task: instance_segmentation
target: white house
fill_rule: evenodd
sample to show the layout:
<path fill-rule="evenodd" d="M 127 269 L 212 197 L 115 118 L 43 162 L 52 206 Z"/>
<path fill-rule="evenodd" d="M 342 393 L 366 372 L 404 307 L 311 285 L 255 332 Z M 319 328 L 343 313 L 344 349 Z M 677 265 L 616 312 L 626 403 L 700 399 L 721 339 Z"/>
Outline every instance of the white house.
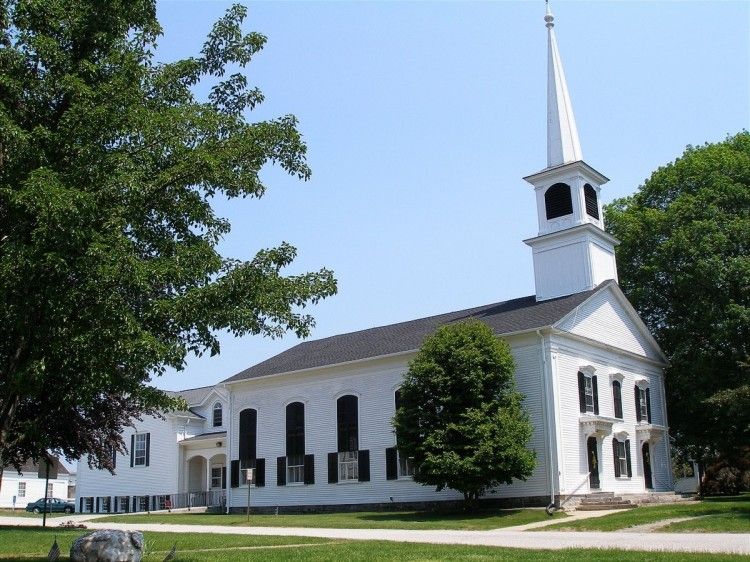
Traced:
<path fill-rule="evenodd" d="M 590 493 L 645 494 L 673 489 L 663 381 L 664 355 L 618 286 L 614 247 L 618 242 L 604 231 L 599 189 L 608 179 L 584 161 L 554 33 L 554 17 L 546 12 L 549 45 L 547 167 L 524 179 L 533 187 L 538 213 L 539 235 L 526 241 L 533 251 L 535 295 L 303 343 L 239 373 L 214 386 L 180 392 L 191 410 L 137 423 L 124 436 L 130 455 L 117 459 L 117 476 L 80 466 L 77 497 L 82 510 L 139 510 L 208 503 L 236 509 L 251 506 L 312 508 L 390 504 L 415 504 L 460 499 L 452 490 L 438 491 L 413 482 L 410 460 L 399 457 L 391 424 L 403 375 L 424 338 L 442 324 L 472 318 L 486 322 L 510 344 L 517 366 L 516 379 L 535 427 L 531 444 L 539 461 L 531 479 L 495 489 L 489 496 L 508 503 L 543 505 Z M 255 468 L 255 481 L 247 488 L 247 468 Z"/>
<path fill-rule="evenodd" d="M 11 508 L 24 509 L 28 503 L 34 502 L 45 497 L 53 497 L 64 499 L 68 499 L 69 472 L 58 459 L 54 459 L 54 468 L 51 472 L 57 476 L 49 479 L 46 491 L 45 486 L 46 478 L 39 478 L 39 466 L 34 462 L 30 460 L 21 466 L 21 472 L 11 466 L 4 467 L 2 474 L 2 480 L 0 484 L 0 508 Z"/>

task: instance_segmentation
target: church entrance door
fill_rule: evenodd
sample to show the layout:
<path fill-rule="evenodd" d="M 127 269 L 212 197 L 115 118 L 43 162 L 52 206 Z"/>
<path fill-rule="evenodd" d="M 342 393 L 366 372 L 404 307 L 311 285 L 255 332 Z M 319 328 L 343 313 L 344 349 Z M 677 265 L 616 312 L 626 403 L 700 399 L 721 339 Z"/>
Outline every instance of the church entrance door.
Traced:
<path fill-rule="evenodd" d="M 589 478 L 590 488 L 595 489 L 600 489 L 598 454 L 597 440 L 596 437 L 589 437 L 587 441 L 587 451 L 589 474 Z"/>
<path fill-rule="evenodd" d="M 644 472 L 645 487 L 648 489 L 652 489 L 653 487 L 652 475 L 650 455 L 650 448 L 648 443 L 644 443 L 642 447 L 642 452 Z"/>

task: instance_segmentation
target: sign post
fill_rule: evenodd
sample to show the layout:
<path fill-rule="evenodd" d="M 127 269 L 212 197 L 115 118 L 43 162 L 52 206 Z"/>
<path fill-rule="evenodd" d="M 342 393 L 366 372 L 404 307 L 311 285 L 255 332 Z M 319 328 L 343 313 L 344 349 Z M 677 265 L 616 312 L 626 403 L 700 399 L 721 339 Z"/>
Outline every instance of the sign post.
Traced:
<path fill-rule="evenodd" d="M 248 492 L 247 499 L 247 521 L 250 522 L 250 490 L 251 486 L 255 481 L 255 468 L 246 469 L 246 479 Z"/>
<path fill-rule="evenodd" d="M 54 466 L 48 455 L 45 454 L 40 460 L 38 467 L 38 478 L 45 478 L 45 493 L 43 507 L 43 527 L 46 527 L 47 512 L 50 506 L 48 501 L 49 479 L 51 478 L 56 479 L 58 475 L 56 466 Z"/>

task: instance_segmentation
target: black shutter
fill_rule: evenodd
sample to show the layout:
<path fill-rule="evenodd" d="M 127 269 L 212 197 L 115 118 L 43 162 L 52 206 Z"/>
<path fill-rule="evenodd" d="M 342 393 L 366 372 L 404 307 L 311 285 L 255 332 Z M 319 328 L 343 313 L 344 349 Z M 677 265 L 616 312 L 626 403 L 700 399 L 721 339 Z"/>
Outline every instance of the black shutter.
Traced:
<path fill-rule="evenodd" d="M 222 489 L 226 489 L 227 485 L 226 472 L 226 466 L 224 466 L 223 468 L 222 466 L 222 471 L 221 475 L 222 483 L 221 485 Z"/>
<path fill-rule="evenodd" d="M 630 477 L 632 476 L 631 460 L 630 445 L 630 440 L 626 440 L 625 443 L 626 462 L 627 468 L 627 476 Z"/>
<path fill-rule="evenodd" d="M 640 400 L 640 388 L 636 385 L 635 384 L 634 393 L 635 399 L 636 419 L 639 423 L 641 421 Z"/>
<path fill-rule="evenodd" d="M 131 435 L 130 458 L 130 467 L 134 467 L 134 456 L 135 438 L 135 434 Z"/>
<path fill-rule="evenodd" d="M 118 511 L 118 497 L 115 496 L 113 499 L 114 508 L 114 512 L 117 513 Z"/>
<path fill-rule="evenodd" d="M 310 454 L 304 456 L 304 484 L 314 484 L 314 454 Z"/>
<path fill-rule="evenodd" d="M 619 462 L 618 447 L 618 442 L 615 438 L 612 441 L 613 446 L 614 466 L 615 476 L 620 477 L 621 475 Z"/>
<path fill-rule="evenodd" d="M 586 413 L 585 388 L 585 375 L 579 371 L 578 374 L 578 383 L 579 397 L 580 413 Z"/>
<path fill-rule="evenodd" d="M 593 398 L 594 406 L 594 415 L 598 415 L 599 413 L 598 392 L 597 377 L 592 375 Z"/>
<path fill-rule="evenodd" d="M 245 409 L 240 412 L 239 445 L 239 459 L 245 461 L 254 459 L 256 457 L 257 427 L 257 411 L 253 409 Z"/>
<path fill-rule="evenodd" d="M 114 470 L 116 468 L 117 450 L 115 446 L 113 444 L 112 449 L 112 466 Z"/>
<path fill-rule="evenodd" d="M 80 497 L 79 502 L 79 513 L 83 513 L 84 498 L 82 497 Z"/>
<path fill-rule="evenodd" d="M 145 466 L 149 467 L 150 462 L 150 433 L 146 433 L 146 447 Z"/>
<path fill-rule="evenodd" d="M 265 458 L 260 458 L 256 459 L 255 468 L 255 487 L 265 487 Z"/>
<path fill-rule="evenodd" d="M 96 497 L 95 502 L 95 513 L 99 513 L 100 511 L 100 497 Z"/>
<path fill-rule="evenodd" d="M 328 483 L 338 483 L 338 453 L 328 453 Z"/>
<path fill-rule="evenodd" d="M 623 418 L 622 407 L 622 400 L 621 385 L 619 381 L 614 381 L 612 385 L 614 401 L 614 408 L 615 418 L 621 419 Z"/>
<path fill-rule="evenodd" d="M 394 480 L 398 478 L 397 453 L 396 447 L 391 447 L 386 449 L 386 476 L 387 480 Z"/>
<path fill-rule="evenodd" d="M 235 488 L 239 487 L 239 470 L 240 460 L 232 460 L 230 467 L 230 487 Z"/>
<path fill-rule="evenodd" d="M 132 500 L 133 508 L 132 512 L 137 512 L 138 505 L 137 504 L 137 496 L 133 496 L 133 502 Z"/>
<path fill-rule="evenodd" d="M 277 486 L 286 486 L 286 456 L 281 456 L 277 458 Z"/>
<path fill-rule="evenodd" d="M 646 404 L 647 408 L 647 420 L 649 424 L 650 424 L 652 420 L 651 411 L 650 394 L 650 390 L 648 387 L 645 391 Z"/>
<path fill-rule="evenodd" d="M 361 482 L 365 482 L 370 480 L 370 459 L 369 450 L 358 450 L 358 480 Z"/>

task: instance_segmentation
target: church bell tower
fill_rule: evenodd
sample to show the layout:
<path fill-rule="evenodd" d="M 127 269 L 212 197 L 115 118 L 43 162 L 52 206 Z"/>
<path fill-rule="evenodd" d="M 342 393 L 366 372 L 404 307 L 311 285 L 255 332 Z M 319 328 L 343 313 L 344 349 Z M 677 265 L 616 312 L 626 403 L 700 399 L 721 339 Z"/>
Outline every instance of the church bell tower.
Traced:
<path fill-rule="evenodd" d="M 583 161 L 579 138 L 554 30 L 554 17 L 547 2 L 545 20 L 548 33 L 547 134 L 547 168 L 524 178 L 535 190 L 538 215 L 539 232 L 537 236 L 523 241 L 532 248 L 536 291 L 536 299 L 540 301 L 588 290 L 609 279 L 617 280 L 617 274 L 614 249 L 619 241 L 605 232 L 599 194 L 601 187 L 609 179 Z"/>

